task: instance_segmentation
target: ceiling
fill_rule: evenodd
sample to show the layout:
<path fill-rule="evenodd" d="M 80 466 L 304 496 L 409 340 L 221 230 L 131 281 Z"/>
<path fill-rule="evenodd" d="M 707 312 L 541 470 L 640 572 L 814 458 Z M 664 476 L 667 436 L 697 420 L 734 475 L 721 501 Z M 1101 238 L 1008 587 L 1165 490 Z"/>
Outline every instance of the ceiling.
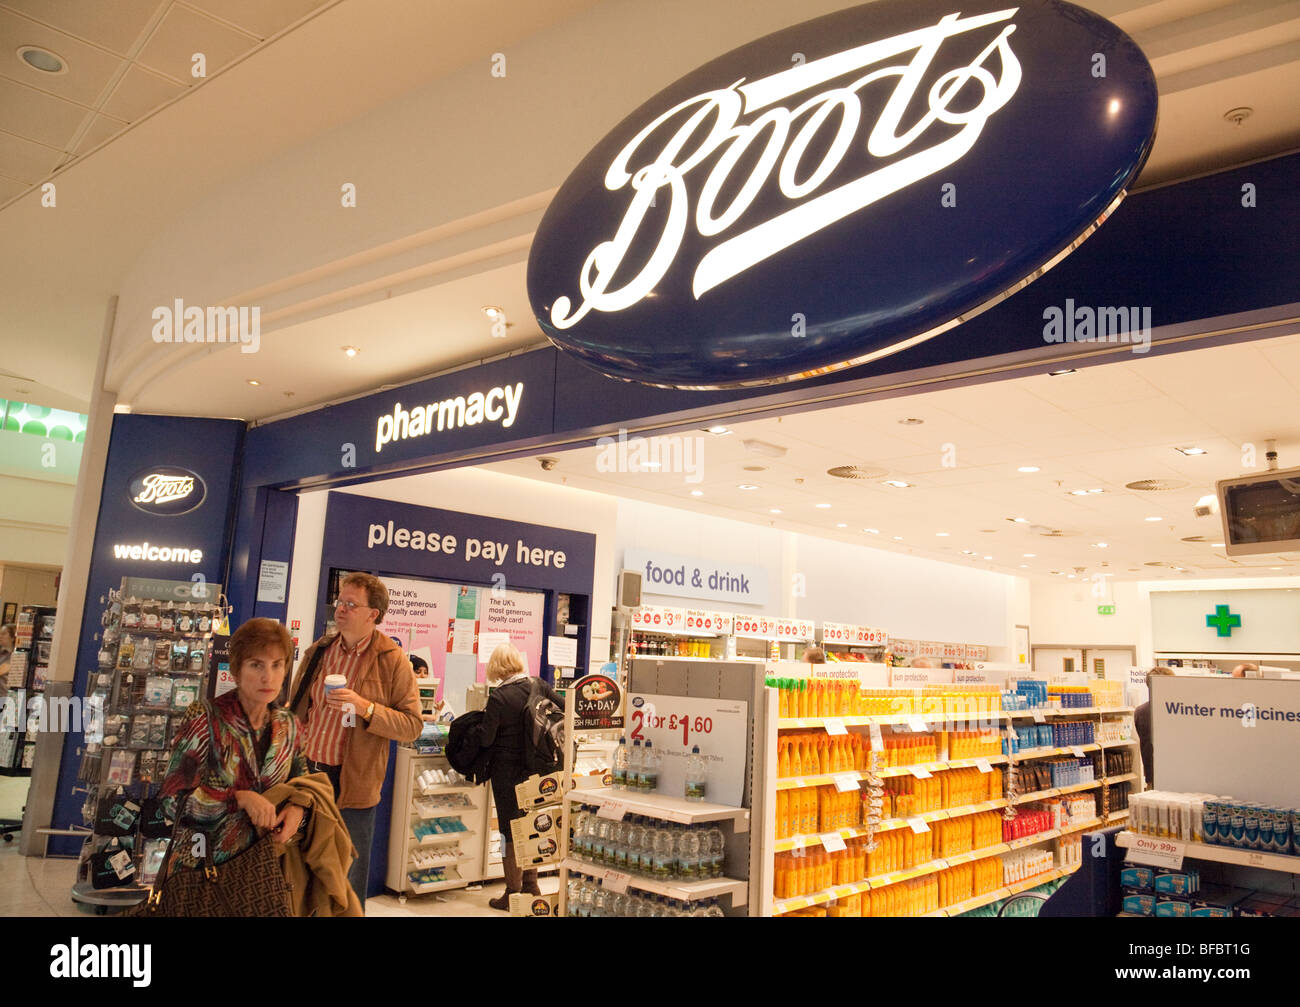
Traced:
<path fill-rule="evenodd" d="M 25 187 L 53 172 L 75 184 L 80 204 L 55 216 L 32 211 L 30 193 L 0 208 L 0 345 L 8 350 L 0 377 L 0 395 L 85 410 L 108 303 L 148 244 L 186 207 L 285 150 L 399 100 L 430 80 L 441 79 L 479 54 L 571 19 L 637 17 L 635 4 L 586 0 L 482 0 L 471 9 L 450 0 L 346 0 L 326 5 L 299 0 L 120 0 L 121 17 L 94 16 L 106 8 L 93 0 L 0 0 L 0 176 Z M 385 293 L 383 270 L 373 272 L 366 295 L 319 311 L 319 290 L 298 306 L 290 298 L 265 326 L 256 368 L 235 348 L 212 347 L 127 376 L 133 410 L 265 419 L 534 343 L 542 336 L 528 312 L 524 280 L 527 230 L 503 251 L 461 268 L 420 268 L 408 258 Z M 1300 148 L 1300 2 L 1287 0 L 1093 0 L 1084 4 L 1129 31 L 1152 59 L 1161 94 L 1159 134 L 1139 188 Z M 58 87 L 35 85 L 12 49 L 44 39 L 60 42 L 73 68 Z M 201 45 L 215 53 L 204 86 L 195 86 L 179 56 Z M 614 75 L 603 83 L 620 108 L 635 108 L 647 95 Z M 668 2 L 656 10 L 674 21 L 661 30 L 687 32 L 698 8 Z M 493 338 L 480 309 L 487 303 L 502 306 L 513 324 L 504 339 Z M 729 7 L 700 5 L 713 33 L 738 31 Z M 581 66 L 557 64 L 555 72 L 571 74 L 575 93 L 589 85 Z M 41 155 L 20 172 L 5 145 Z M 136 79 L 158 84 L 157 101 L 129 91 Z M 1254 109 L 1239 125 L 1224 118 L 1229 109 Z M 665 64 L 632 40 L 628 54 Z M 119 123 L 124 131 L 92 153 L 90 139 L 111 136 Z M 384 52 L 383 73 L 358 54 Z M 809 15 L 791 3 L 789 23 Z M 342 356 L 343 344 L 361 348 L 357 358 Z M 145 119 L 139 118 L 160 102 L 172 102 Z M 562 107 L 549 115 L 581 114 Z"/>
<path fill-rule="evenodd" d="M 739 424 L 724 436 L 691 431 L 692 447 L 665 442 L 661 469 L 610 473 L 598 446 L 560 453 L 554 470 L 543 471 L 535 458 L 487 466 L 505 473 L 757 523 L 776 528 L 1025 576 L 1090 577 L 1100 573 L 1122 580 L 1281 575 L 1294 570 L 1300 555 L 1226 558 L 1219 517 L 1195 517 L 1192 506 L 1221 479 L 1243 474 L 1251 460 L 1262 471 L 1267 440 L 1275 440 L 1282 468 L 1300 467 L 1300 335 L 1090 367 L 1056 377 L 1045 374 Z M 865 481 L 830 477 L 826 470 L 845 464 L 881 469 Z M 1149 479 L 1178 481 L 1184 488 L 1155 491 L 1127 490 L 1126 484 Z M 748 440 L 785 450 L 779 458 L 745 445 Z M 1184 456 L 1178 447 L 1203 447 L 1204 455 Z M 911 484 L 904 489 L 884 485 L 887 478 Z"/>

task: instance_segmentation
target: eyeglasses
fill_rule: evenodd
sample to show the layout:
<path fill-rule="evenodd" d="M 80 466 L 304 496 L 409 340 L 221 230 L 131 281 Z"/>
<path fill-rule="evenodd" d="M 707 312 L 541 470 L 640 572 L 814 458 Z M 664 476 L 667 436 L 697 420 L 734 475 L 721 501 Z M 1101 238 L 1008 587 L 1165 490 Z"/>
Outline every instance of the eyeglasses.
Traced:
<path fill-rule="evenodd" d="M 335 605 L 336 610 L 341 609 L 351 612 L 362 606 L 352 601 L 340 600 Z"/>

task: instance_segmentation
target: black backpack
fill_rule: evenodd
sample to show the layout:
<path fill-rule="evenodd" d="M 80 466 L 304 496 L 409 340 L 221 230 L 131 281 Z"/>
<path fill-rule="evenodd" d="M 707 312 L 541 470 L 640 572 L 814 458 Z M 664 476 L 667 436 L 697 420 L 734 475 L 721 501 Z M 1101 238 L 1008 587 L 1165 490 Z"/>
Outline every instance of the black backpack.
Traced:
<path fill-rule="evenodd" d="M 551 697 L 544 683 L 533 677 L 529 682 L 529 696 L 523 711 L 524 743 L 524 766 L 531 773 L 544 775 L 553 772 L 562 765 L 564 757 L 564 734 L 565 712 Z"/>
<path fill-rule="evenodd" d="M 479 727 L 483 717 L 483 711 L 470 711 L 456 718 L 450 726 L 444 752 L 448 762 L 455 771 L 474 783 L 484 783 L 490 778 L 490 761 L 491 751 L 482 749 L 479 740 Z"/>

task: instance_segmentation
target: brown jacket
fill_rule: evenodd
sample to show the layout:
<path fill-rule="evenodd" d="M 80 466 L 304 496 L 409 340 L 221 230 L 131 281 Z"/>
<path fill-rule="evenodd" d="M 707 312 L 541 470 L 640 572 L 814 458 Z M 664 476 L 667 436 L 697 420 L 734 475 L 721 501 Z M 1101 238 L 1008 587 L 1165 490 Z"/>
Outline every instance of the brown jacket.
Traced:
<path fill-rule="evenodd" d="M 334 800 L 332 786 L 324 774 L 317 773 L 293 778 L 268 790 L 263 796 L 278 807 L 284 804 L 294 804 L 304 807 L 306 813 L 299 841 L 287 844 L 274 844 L 286 882 L 290 886 L 293 916 L 302 917 L 358 917 L 364 915 L 361 903 L 348 881 L 348 871 L 357 854 Z"/>
<path fill-rule="evenodd" d="M 339 808 L 369 808 L 378 804 L 388 762 L 390 741 L 407 742 L 415 740 L 421 733 L 423 725 L 416 682 L 410 661 L 397 644 L 377 628 L 365 654 L 365 662 L 353 686 L 354 691 L 376 706 L 369 724 L 360 719 L 365 710 L 357 711 L 357 726 L 347 732 L 340 778 Z M 304 654 L 289 693 L 291 699 L 298 695 L 302 677 L 317 649 L 332 644 L 338 636 L 326 636 L 314 642 Z M 310 689 L 305 689 L 301 698 L 291 709 L 304 725 L 308 725 L 311 705 Z M 315 675 L 323 674 L 324 661 L 315 668 Z"/>

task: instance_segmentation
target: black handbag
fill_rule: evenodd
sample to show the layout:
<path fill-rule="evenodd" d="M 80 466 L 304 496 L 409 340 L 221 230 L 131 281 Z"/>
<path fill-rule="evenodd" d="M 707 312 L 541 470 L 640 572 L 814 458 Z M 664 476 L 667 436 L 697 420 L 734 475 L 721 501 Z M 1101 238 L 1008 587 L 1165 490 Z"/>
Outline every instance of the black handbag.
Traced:
<path fill-rule="evenodd" d="M 135 862 L 132 850 L 123 845 L 120 839 L 115 838 L 100 851 L 89 856 L 89 878 L 92 888 L 97 890 L 135 885 L 137 879 Z"/>
<path fill-rule="evenodd" d="M 99 835 L 117 837 L 133 836 L 136 832 L 141 818 L 142 803 L 126 795 L 121 787 L 114 793 L 105 795 L 98 803 L 96 813 L 95 832 Z"/>
<path fill-rule="evenodd" d="M 167 850 L 154 884 L 145 900 L 121 915 L 139 917 L 288 917 L 292 915 L 289 889 L 286 883 L 269 833 L 262 836 L 248 849 L 219 865 L 213 862 L 211 840 L 205 830 L 190 829 L 203 837 L 203 856 L 197 857 L 201 864 L 194 869 L 171 870 L 186 806 L 192 789 L 178 799 L 176 816 Z M 215 754 L 215 742 L 209 709 L 210 763 Z"/>

